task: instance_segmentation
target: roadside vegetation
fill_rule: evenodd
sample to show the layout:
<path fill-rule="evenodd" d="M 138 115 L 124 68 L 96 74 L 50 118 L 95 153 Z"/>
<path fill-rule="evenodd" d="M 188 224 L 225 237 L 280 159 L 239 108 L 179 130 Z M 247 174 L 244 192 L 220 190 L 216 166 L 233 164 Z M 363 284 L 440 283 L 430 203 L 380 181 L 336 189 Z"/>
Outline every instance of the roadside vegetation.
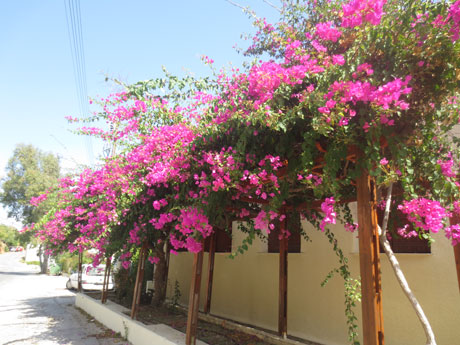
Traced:
<path fill-rule="evenodd" d="M 18 144 L 15 149 L 12 156 L 9 160 L 6 169 L 6 176 L 1 180 L 0 203 L 8 210 L 8 216 L 20 222 L 25 226 L 29 226 L 39 221 L 56 204 L 51 200 L 47 201 L 39 207 L 35 207 L 29 203 L 33 198 L 37 197 L 57 185 L 59 177 L 61 177 L 59 159 L 53 154 L 44 152 L 32 145 Z M 25 247 L 29 242 L 39 246 L 40 267 L 42 273 L 46 273 L 48 269 L 47 265 L 48 259 L 48 255 L 42 247 L 42 240 L 35 237 L 33 232 L 14 232 L 10 229 L 0 227 L 0 239 L 5 235 L 6 240 L 12 243 L 19 243 Z"/>
<path fill-rule="evenodd" d="M 210 66 L 213 75 L 207 78 L 177 77 L 165 72 L 165 77 L 123 86 L 124 90 L 95 102 L 99 110 L 89 119 L 68 119 L 80 124 L 79 133 L 100 138 L 114 149 L 101 166 L 64 179 L 39 196 L 35 192 L 30 205 L 20 204 L 11 212 L 22 217 L 50 252 L 81 252 L 90 248 L 96 248 L 95 265 L 115 255 L 127 271 L 140 253 L 148 252 L 148 260 L 156 265 L 153 304 L 160 306 L 166 298 L 167 256 L 182 250 L 198 253 L 217 228 L 227 230 L 233 220 L 241 221 L 240 229 L 248 236 L 232 255 L 243 255 L 256 237 L 266 240 L 269 233 L 279 228 L 279 238 L 287 238 L 296 230 L 307 240 L 309 235 L 296 225 L 301 217 L 326 236 L 338 261 L 326 280 L 338 275 L 344 282 L 345 316 L 350 344 L 358 344 L 355 286 L 359 278 L 351 276 L 348 261 L 329 226 L 341 222 L 345 231 L 363 231 L 367 219 L 354 219 L 348 203 L 356 198 L 359 188 L 372 190 L 372 209 L 385 209 L 381 225 L 381 242 L 401 284 L 421 321 L 429 345 L 437 343 L 428 321 L 407 285 L 388 241 L 388 236 L 419 237 L 432 241 L 432 233 L 442 232 L 454 246 L 460 243 L 460 224 L 449 224 L 449 218 L 460 215 L 459 167 L 460 157 L 459 141 L 450 134 L 459 121 L 460 61 L 460 1 L 400 0 L 320 0 L 309 2 L 280 1 L 278 22 L 270 23 L 246 9 L 257 30 L 244 53 L 247 58 L 245 67 L 216 70 L 212 59 L 203 56 L 203 61 Z M 13 161 L 9 176 L 22 176 Z M 28 217 L 46 210 L 46 215 L 31 222 Z"/>

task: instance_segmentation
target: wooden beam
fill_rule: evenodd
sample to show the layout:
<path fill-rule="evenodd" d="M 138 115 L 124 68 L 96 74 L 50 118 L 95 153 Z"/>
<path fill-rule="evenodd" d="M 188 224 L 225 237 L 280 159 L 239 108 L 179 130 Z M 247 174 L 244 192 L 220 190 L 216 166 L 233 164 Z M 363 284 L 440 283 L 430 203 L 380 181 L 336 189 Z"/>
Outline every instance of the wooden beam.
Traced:
<path fill-rule="evenodd" d="M 458 244 L 453 248 L 454 251 L 455 263 L 456 265 L 457 277 L 459 288 L 459 292 L 460 290 L 460 244 Z M 458 215 L 454 214 L 453 215 L 450 219 L 450 225 L 460 224 L 460 218 Z"/>
<path fill-rule="evenodd" d="M 375 185 L 371 179 L 367 171 L 363 171 L 361 176 L 357 180 L 358 223 L 360 268 L 361 278 L 363 336 L 363 341 L 364 345 L 384 345 L 384 340 L 382 305 L 382 298 L 380 270 L 380 260 L 378 228 L 376 205 L 376 192 Z"/>
<path fill-rule="evenodd" d="M 204 248 L 204 241 L 203 243 L 203 248 L 201 252 L 194 254 L 194 259 L 192 271 L 191 288 L 190 286 L 189 303 L 186 334 L 186 345 L 196 345 L 196 336 L 198 316 L 199 303 L 200 291 L 202 272 L 203 256 Z"/>
<path fill-rule="evenodd" d="M 80 292 L 82 291 L 82 258 L 83 254 L 81 251 L 79 254 L 78 271 L 78 286 L 77 291 Z"/>
<path fill-rule="evenodd" d="M 147 245 L 148 244 L 144 243 L 140 250 L 139 257 L 138 268 L 137 272 L 135 285 L 134 289 L 132 305 L 131 314 L 131 318 L 134 319 L 136 318 L 140 302 L 140 298 L 142 290 L 142 286 L 145 268 L 146 255 L 147 251 Z"/>
<path fill-rule="evenodd" d="M 208 275 L 206 293 L 204 311 L 204 313 L 208 314 L 210 313 L 211 301 L 212 292 L 213 278 L 214 265 L 215 259 L 215 254 L 217 237 L 215 232 L 213 232 L 210 239 L 210 243 L 208 259 Z"/>
<path fill-rule="evenodd" d="M 316 209 L 320 210 L 321 205 L 325 200 L 314 200 L 314 201 L 297 204 L 295 206 L 289 205 L 283 206 L 283 209 L 288 210 L 293 210 L 298 211 Z M 237 200 L 248 203 L 260 204 L 262 205 L 271 203 L 269 202 L 271 201 L 258 198 L 246 197 L 242 196 Z M 337 204 L 346 204 L 357 201 L 356 198 L 348 198 L 346 199 L 341 199 L 336 201 Z M 239 209 L 228 207 L 228 210 L 235 211 Z"/>
<path fill-rule="evenodd" d="M 278 331 L 279 335 L 285 338 L 287 337 L 287 290 L 288 248 L 288 239 L 285 235 L 286 227 L 286 218 L 281 221 L 280 227 L 281 225 L 280 234 L 281 238 L 279 242 L 279 310 Z"/>

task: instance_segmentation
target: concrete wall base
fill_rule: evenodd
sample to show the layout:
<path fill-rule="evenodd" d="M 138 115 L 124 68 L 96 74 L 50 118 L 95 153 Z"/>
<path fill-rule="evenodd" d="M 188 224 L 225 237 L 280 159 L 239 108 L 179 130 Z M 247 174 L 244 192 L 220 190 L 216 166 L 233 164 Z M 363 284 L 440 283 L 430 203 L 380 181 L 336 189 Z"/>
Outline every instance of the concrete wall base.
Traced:
<path fill-rule="evenodd" d="M 120 334 L 134 345 L 149 345 L 153 344 L 160 345 L 181 345 L 185 344 L 185 334 L 163 324 L 151 325 L 145 325 L 139 321 L 133 320 L 127 315 L 123 314 L 130 311 L 126 308 L 110 301 L 105 304 L 84 294 L 77 293 L 75 305 L 94 317 L 98 321 L 108 328 Z M 208 345 L 201 341 L 197 340 L 197 344 L 202 345 Z"/>

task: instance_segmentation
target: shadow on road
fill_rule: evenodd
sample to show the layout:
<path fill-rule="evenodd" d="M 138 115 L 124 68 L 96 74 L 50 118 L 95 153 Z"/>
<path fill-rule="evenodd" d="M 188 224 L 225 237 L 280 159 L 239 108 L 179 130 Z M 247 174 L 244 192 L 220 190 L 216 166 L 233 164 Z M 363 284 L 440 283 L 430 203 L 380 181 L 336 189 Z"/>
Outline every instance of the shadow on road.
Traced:
<path fill-rule="evenodd" d="M 17 339 L 1 344 L 5 345 L 18 344 L 39 344 L 42 342 L 47 344 L 86 345 L 115 344 L 122 344 L 122 339 L 115 336 L 113 332 L 105 330 L 96 325 L 94 319 L 83 314 L 74 307 L 75 296 L 59 296 L 25 299 L 20 301 L 21 309 L 21 319 L 25 321 L 22 325 L 24 327 L 30 328 L 30 332 L 19 333 Z M 8 326 L 21 328 L 21 325 L 16 326 L 12 324 Z"/>
<path fill-rule="evenodd" d="M 77 331 L 82 328 L 78 321 L 74 319 L 73 296 L 64 296 L 60 297 L 48 297 L 24 299 L 19 302 L 21 309 L 21 320 L 25 321 L 24 326 L 28 328 L 28 331 L 18 335 L 17 339 L 4 343 L 5 345 L 10 344 L 31 344 L 43 341 L 58 344 L 97 344 L 97 342 L 86 342 L 81 340 L 86 336 Z M 17 325 L 11 324 L 10 327 L 21 327 L 21 325 Z"/>
<path fill-rule="evenodd" d="M 37 275 L 42 273 L 36 272 L 17 272 L 0 271 L 0 275 L 13 275 L 20 276 Z"/>

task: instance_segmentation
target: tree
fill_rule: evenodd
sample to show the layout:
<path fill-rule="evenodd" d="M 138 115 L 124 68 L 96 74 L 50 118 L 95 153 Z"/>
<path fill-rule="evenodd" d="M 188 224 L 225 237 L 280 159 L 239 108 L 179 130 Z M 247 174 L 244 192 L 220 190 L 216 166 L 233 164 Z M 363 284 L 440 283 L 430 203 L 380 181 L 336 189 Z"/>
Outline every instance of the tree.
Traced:
<path fill-rule="evenodd" d="M 11 246 L 16 246 L 20 243 L 19 236 L 19 232 L 13 227 L 2 224 L 0 226 L 0 240 L 10 247 Z"/>
<path fill-rule="evenodd" d="M 58 157 L 50 153 L 46 153 L 31 145 L 18 144 L 15 149 L 12 156 L 9 160 L 6 169 L 6 177 L 2 180 L 0 195 L 0 203 L 7 209 L 9 217 L 12 217 L 26 225 L 30 225 L 38 221 L 48 210 L 51 206 L 51 200 L 46 200 L 36 207 L 30 204 L 31 200 L 45 193 L 52 188 L 56 186 L 60 175 L 60 167 Z M 42 267 L 42 273 L 46 272 L 46 260 L 44 260 Z"/>

